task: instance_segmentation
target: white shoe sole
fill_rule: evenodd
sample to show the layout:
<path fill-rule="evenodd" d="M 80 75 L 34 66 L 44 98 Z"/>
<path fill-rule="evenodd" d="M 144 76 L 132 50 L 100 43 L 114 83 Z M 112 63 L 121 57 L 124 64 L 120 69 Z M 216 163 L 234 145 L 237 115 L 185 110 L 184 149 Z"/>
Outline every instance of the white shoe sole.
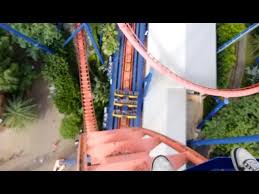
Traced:
<path fill-rule="evenodd" d="M 236 171 L 241 171 L 242 169 L 237 166 L 236 151 L 240 148 L 235 148 L 237 149 L 233 149 L 231 152 L 231 157 L 232 163 Z"/>

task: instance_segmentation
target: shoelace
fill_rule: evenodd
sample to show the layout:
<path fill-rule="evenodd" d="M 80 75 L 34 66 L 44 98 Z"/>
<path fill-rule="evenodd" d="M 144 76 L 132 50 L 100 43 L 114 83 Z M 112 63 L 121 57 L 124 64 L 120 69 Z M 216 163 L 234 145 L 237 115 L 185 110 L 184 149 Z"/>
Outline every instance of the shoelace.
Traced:
<path fill-rule="evenodd" d="M 246 171 L 259 171 L 259 162 L 256 162 L 258 161 L 254 159 L 250 159 L 245 161 L 244 162 L 244 166 Z"/>

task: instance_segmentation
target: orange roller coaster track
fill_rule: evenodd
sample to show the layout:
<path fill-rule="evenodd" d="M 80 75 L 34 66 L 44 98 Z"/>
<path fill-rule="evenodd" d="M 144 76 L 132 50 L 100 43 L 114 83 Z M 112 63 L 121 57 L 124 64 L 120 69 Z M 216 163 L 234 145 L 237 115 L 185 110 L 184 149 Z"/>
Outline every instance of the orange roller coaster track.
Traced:
<path fill-rule="evenodd" d="M 215 96 L 221 96 L 226 98 L 233 97 L 239 97 L 246 96 L 254 94 L 259 93 L 259 83 L 248 87 L 237 89 L 220 89 L 222 90 L 205 87 L 191 82 L 179 76 L 168 68 L 162 64 L 149 53 L 148 52 L 146 48 L 141 42 L 138 38 L 129 24 L 125 23 L 118 23 L 118 25 L 120 29 L 127 38 L 128 40 L 132 45 L 140 54 L 145 59 L 147 63 L 160 73 L 163 75 L 168 77 L 172 79 L 178 83 L 182 85 L 188 89 L 196 91 L 202 94 L 205 94 Z"/>
<path fill-rule="evenodd" d="M 88 146 L 87 152 L 91 157 L 91 165 L 84 168 L 83 170 L 96 171 L 130 171 L 134 170 L 149 171 L 151 167 L 152 159 L 149 152 L 161 143 L 163 143 L 175 149 L 179 153 L 177 154 L 167 156 L 172 163 L 175 168 L 178 169 L 189 161 L 197 165 L 205 162 L 208 160 L 206 158 L 189 148 L 178 142 L 160 134 L 150 130 L 141 128 L 122 128 L 114 130 L 104 131 L 89 132 L 88 135 L 83 137 Z"/>
<path fill-rule="evenodd" d="M 96 131 L 97 129 L 97 124 L 94 110 L 93 101 L 93 95 L 92 97 L 90 78 L 86 52 L 86 36 L 85 31 L 81 30 L 77 35 L 74 40 L 74 44 L 76 49 L 77 63 L 78 61 L 80 80 L 81 96 L 83 111 L 83 117 L 84 131 L 83 135 L 85 136 L 87 135 L 86 131 L 87 129 L 87 132 Z M 87 142 L 85 142 L 83 136 L 80 136 L 79 142 L 78 157 L 78 161 L 77 159 L 78 165 L 78 170 L 81 170 L 86 165 L 83 165 L 87 163 L 86 158 Z M 77 28 L 81 25 L 78 22 L 76 25 L 75 23 L 75 28 Z M 81 164 L 83 164 L 82 166 L 81 168 Z"/>
<path fill-rule="evenodd" d="M 124 54 L 122 70 L 121 89 L 124 90 L 131 90 L 132 88 L 132 83 L 133 65 L 134 49 L 133 47 L 127 39 L 125 41 Z M 129 120 L 126 118 L 122 118 L 120 119 L 119 120 L 119 128 L 124 127 L 129 127 Z M 132 25 L 133 30 L 135 30 L 135 24 Z"/>

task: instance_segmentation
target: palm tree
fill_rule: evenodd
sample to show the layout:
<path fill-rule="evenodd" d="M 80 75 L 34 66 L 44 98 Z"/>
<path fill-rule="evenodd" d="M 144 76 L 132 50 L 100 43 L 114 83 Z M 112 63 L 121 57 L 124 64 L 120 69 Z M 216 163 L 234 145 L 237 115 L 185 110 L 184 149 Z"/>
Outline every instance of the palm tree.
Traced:
<path fill-rule="evenodd" d="M 12 100 L 8 100 L 6 107 L 5 112 L 3 115 L 3 122 L 5 126 L 12 128 L 21 128 L 25 127 L 26 124 L 35 120 L 36 118 L 36 105 L 32 103 L 32 99 L 22 100 L 24 99 L 18 98 L 13 98 Z"/>
<path fill-rule="evenodd" d="M 18 88 L 19 81 L 18 74 L 19 73 L 18 68 L 18 64 L 15 63 L 11 63 L 10 67 L 2 71 L 0 71 L 0 91 L 3 92 L 13 92 L 17 90 Z"/>

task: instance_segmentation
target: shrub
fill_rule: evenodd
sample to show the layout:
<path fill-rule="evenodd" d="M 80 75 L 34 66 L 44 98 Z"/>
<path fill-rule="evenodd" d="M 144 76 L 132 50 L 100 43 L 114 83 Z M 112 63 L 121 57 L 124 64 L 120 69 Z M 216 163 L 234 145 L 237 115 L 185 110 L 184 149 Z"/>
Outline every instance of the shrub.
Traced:
<path fill-rule="evenodd" d="M 219 138 L 232 137 L 252 135 L 259 134 L 259 95 L 251 95 L 253 96 L 244 97 L 238 100 L 233 101 L 227 106 L 218 113 L 211 121 L 207 123 L 202 133 L 206 138 Z M 259 156 L 259 143 L 248 143 L 239 145 L 235 144 L 223 145 L 218 145 L 214 146 L 213 151 L 213 155 L 220 155 L 229 156 L 231 149 L 237 146 L 241 146 L 247 149 L 256 156 Z"/>
<path fill-rule="evenodd" d="M 36 119 L 36 106 L 37 105 L 33 104 L 32 99 L 26 99 L 26 100 L 19 98 L 15 98 L 11 100 L 8 100 L 3 117 L 3 122 L 5 126 L 12 128 L 24 128 L 27 123 L 31 122 Z"/>
<path fill-rule="evenodd" d="M 102 50 L 105 55 L 109 57 L 110 56 L 117 51 L 119 47 L 119 43 L 117 39 L 118 32 L 116 31 L 116 27 L 115 23 L 108 23 L 104 24 L 101 30 L 102 34 L 103 32 L 102 42 L 103 40 L 102 46 Z"/>
<path fill-rule="evenodd" d="M 63 138 L 67 139 L 71 139 L 75 138 L 78 133 L 79 133 L 82 121 L 82 117 L 76 114 L 69 114 L 71 115 L 67 115 L 63 118 L 61 126 L 59 129 L 60 133 L 61 134 Z"/>
<path fill-rule="evenodd" d="M 49 82 L 54 84 L 55 90 L 55 94 L 53 98 L 56 105 L 58 109 L 61 113 L 66 113 L 68 114 L 73 113 L 77 113 L 78 111 L 81 107 L 81 102 L 80 89 L 78 81 L 70 72 L 69 65 L 65 59 L 66 58 L 56 55 L 46 55 L 44 59 L 45 65 L 42 73 L 43 75 Z"/>

